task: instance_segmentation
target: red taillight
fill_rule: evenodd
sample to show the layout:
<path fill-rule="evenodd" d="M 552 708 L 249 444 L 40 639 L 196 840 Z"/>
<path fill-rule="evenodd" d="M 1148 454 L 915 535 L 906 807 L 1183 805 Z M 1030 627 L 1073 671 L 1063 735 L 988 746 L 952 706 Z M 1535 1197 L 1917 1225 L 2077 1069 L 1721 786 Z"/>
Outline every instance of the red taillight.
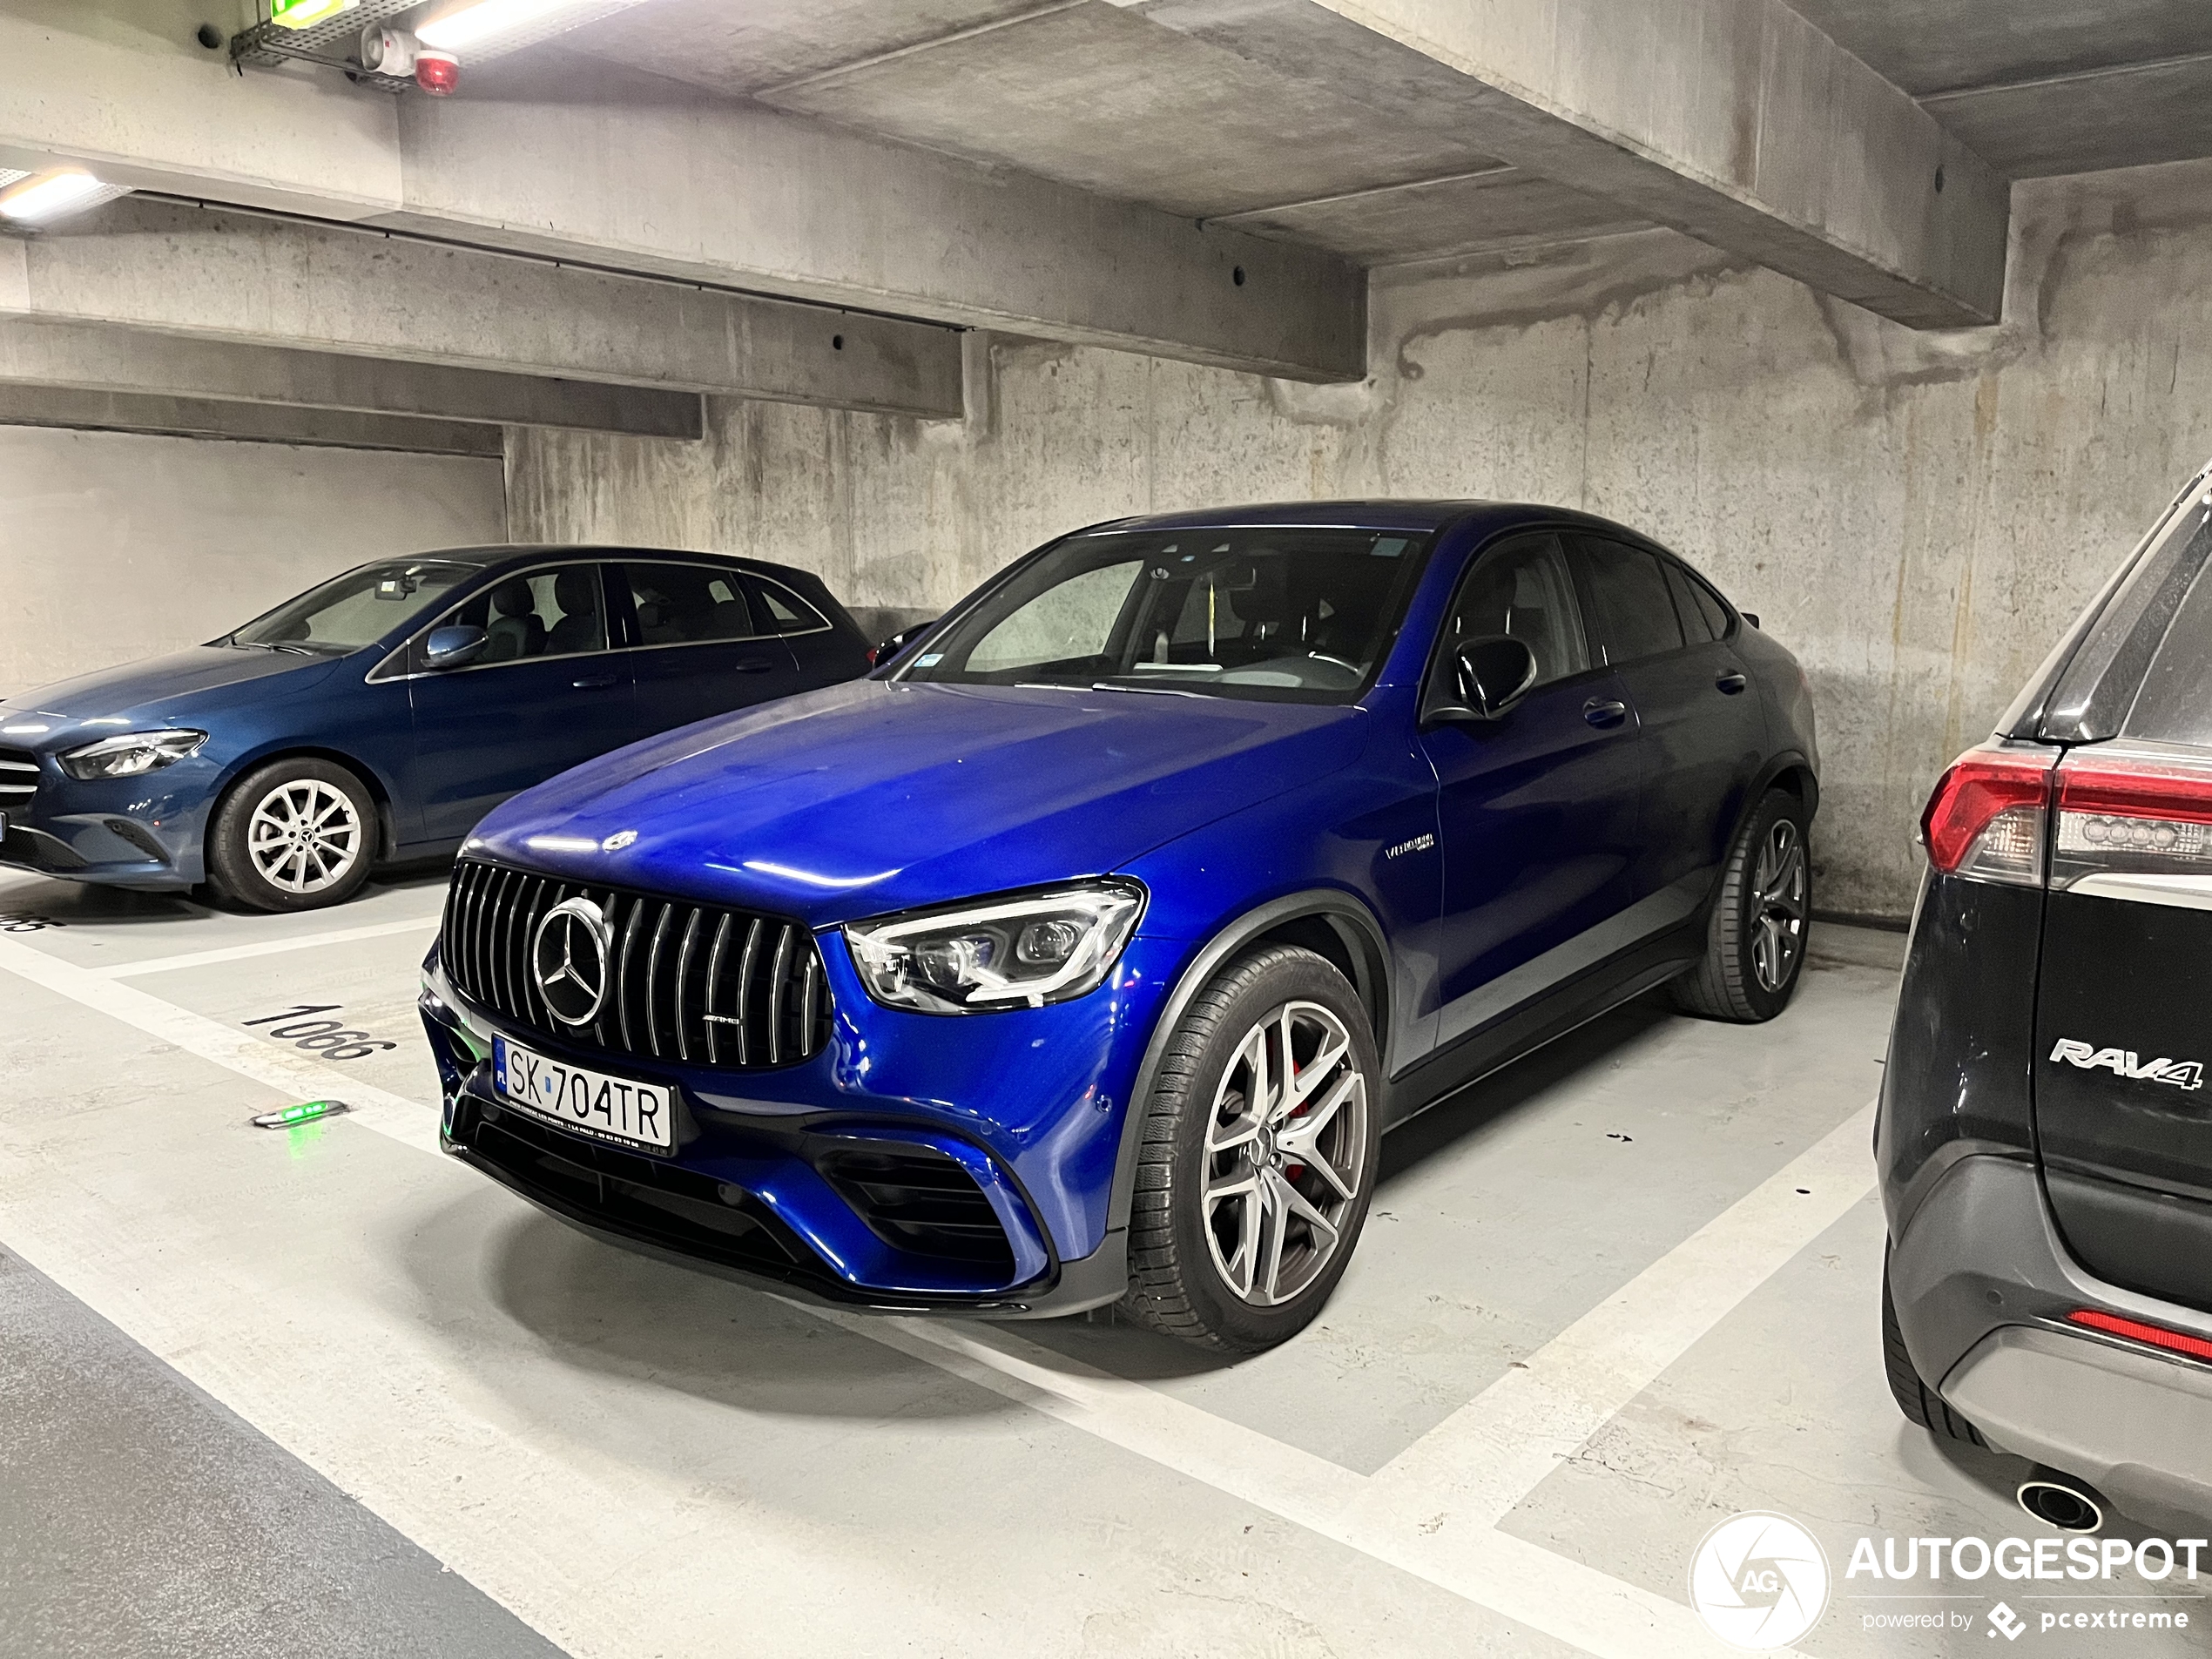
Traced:
<path fill-rule="evenodd" d="M 1983 749 L 1963 754 L 1940 779 L 1922 815 L 1922 832 L 1931 861 L 1939 873 L 1958 873 L 1973 854 L 1984 854 L 1966 873 L 2001 880 L 2040 881 L 2040 819 L 2047 800 L 2055 752 Z M 1983 845 L 1985 836 L 1994 829 L 2000 844 Z"/>
<path fill-rule="evenodd" d="M 2079 1310 L 2067 1316 L 2069 1322 L 2202 1360 L 2212 1360 L 2212 1340 L 2168 1330 L 2096 1310 Z"/>

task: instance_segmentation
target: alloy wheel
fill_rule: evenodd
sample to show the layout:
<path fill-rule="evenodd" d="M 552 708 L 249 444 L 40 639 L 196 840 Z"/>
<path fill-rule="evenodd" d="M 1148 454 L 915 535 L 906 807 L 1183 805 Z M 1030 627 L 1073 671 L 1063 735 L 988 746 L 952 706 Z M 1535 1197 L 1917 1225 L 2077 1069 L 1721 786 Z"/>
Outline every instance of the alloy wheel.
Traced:
<path fill-rule="evenodd" d="M 362 826 L 353 801 L 341 791 L 320 779 L 309 778 L 286 782 L 271 790 L 256 806 L 247 824 L 246 846 L 257 873 L 272 887 L 294 894 L 322 893 L 342 880 L 361 854 Z"/>
<path fill-rule="evenodd" d="M 1783 818 L 1773 824 L 1762 844 L 1753 878 L 1754 926 L 1751 941 L 1753 968 L 1760 986 L 1769 993 L 1778 993 L 1789 984 L 1804 947 L 1807 921 L 1807 864 L 1804 843 L 1796 823 Z"/>
<path fill-rule="evenodd" d="M 1338 1251 L 1367 1171 L 1367 1081 L 1355 1057 L 1349 1031 L 1334 1012 L 1310 1001 L 1282 1003 L 1255 1024 L 1240 1042 L 1216 1090 L 1207 1125 L 1204 1164 L 1204 1221 L 1213 1264 L 1229 1290 L 1248 1304 L 1267 1307 L 1291 1300 L 1316 1281 Z"/>

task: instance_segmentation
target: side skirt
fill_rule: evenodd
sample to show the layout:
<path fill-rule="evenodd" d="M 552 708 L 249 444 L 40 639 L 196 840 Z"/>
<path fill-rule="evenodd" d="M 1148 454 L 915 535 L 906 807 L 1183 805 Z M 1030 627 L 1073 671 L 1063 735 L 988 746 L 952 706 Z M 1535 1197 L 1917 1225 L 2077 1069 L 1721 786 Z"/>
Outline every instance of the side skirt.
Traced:
<path fill-rule="evenodd" d="M 1694 916 L 1478 1029 L 1393 1078 L 1386 1088 L 1383 1115 L 1384 1130 L 1393 1129 L 1433 1104 L 1693 967 L 1703 954 L 1708 915 L 1702 906 Z"/>

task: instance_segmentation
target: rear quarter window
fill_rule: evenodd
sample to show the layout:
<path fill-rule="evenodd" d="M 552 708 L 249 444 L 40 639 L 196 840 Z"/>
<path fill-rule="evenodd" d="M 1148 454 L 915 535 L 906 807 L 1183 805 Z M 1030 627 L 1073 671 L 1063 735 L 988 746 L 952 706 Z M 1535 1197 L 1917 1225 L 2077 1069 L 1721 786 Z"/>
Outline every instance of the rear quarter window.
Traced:
<path fill-rule="evenodd" d="M 2198 572 L 2159 644 L 2121 730 L 2124 737 L 2212 748 L 2212 563 Z"/>

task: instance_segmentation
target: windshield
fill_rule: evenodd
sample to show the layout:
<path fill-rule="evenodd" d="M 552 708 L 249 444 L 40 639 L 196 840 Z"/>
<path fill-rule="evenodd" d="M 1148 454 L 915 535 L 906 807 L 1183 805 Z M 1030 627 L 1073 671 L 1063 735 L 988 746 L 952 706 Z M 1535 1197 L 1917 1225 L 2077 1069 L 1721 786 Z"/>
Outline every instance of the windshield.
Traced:
<path fill-rule="evenodd" d="M 1238 529 L 1106 533 L 1075 536 L 1043 554 L 929 644 L 899 678 L 965 684 L 1069 685 L 1305 702 L 1346 702 L 1366 684 L 1393 637 L 1426 542 L 1418 535 L 1335 528 Z"/>
<path fill-rule="evenodd" d="M 480 573 L 476 565 L 438 560 L 408 560 L 371 564 L 346 573 L 305 593 L 211 644 L 314 654 L 344 654 L 371 644 L 431 608 L 452 589 Z"/>

